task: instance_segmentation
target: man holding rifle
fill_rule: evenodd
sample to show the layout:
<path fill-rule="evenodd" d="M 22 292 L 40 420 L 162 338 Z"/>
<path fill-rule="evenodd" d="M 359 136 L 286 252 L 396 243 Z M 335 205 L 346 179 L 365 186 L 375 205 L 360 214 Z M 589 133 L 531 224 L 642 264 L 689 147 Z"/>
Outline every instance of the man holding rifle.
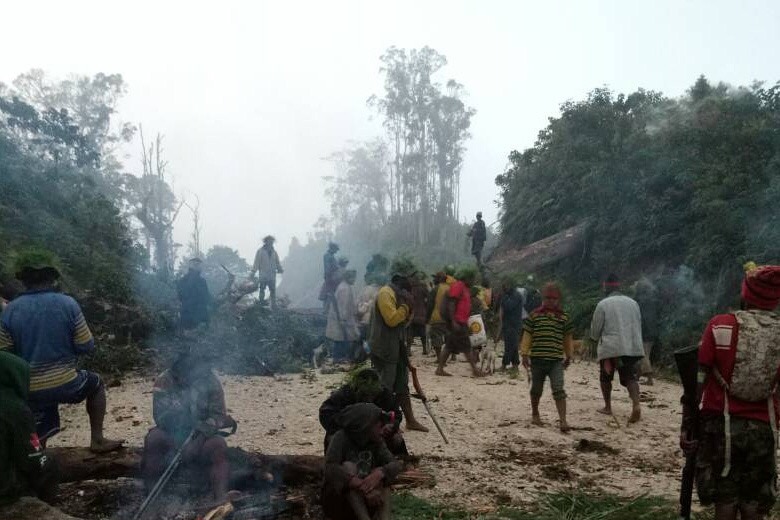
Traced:
<path fill-rule="evenodd" d="M 716 316 L 710 320 L 702 337 L 698 355 L 701 409 L 697 410 L 690 398 L 683 400 L 684 407 L 681 446 L 689 457 L 695 452 L 696 487 L 702 505 L 715 504 L 715 520 L 749 520 L 765 518 L 775 503 L 776 493 L 777 400 L 775 392 L 780 372 L 780 318 L 773 312 L 780 302 L 780 266 L 759 267 L 752 263 L 747 265 L 741 293 L 741 310 Z M 684 473 L 681 516 L 689 519 L 690 512 L 686 508 L 686 477 Z"/>

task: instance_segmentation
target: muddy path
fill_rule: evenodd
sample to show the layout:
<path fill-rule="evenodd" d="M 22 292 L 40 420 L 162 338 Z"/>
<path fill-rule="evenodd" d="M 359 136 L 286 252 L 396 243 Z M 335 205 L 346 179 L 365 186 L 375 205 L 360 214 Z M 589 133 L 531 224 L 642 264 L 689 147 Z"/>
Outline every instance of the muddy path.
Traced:
<path fill-rule="evenodd" d="M 623 387 L 614 390 L 613 407 L 619 423 L 595 412 L 601 405 L 597 365 L 585 362 L 573 364 L 566 373 L 569 421 L 575 430 L 565 435 L 557 430 L 555 407 L 547 386 L 540 410 L 547 424 L 544 428 L 531 425 L 526 375 L 497 374 L 483 378 L 471 378 L 468 364 L 462 360 L 448 367 L 455 377 L 443 378 L 434 376 L 434 358 L 423 357 L 417 346 L 412 360 L 419 368 L 421 382 L 451 442 L 445 446 L 419 402 L 414 404 L 417 417 L 432 429 L 430 433 L 407 432 L 408 448 L 437 476 L 436 488 L 414 490 L 415 495 L 469 509 L 482 509 L 508 504 L 522 504 L 533 500 L 538 492 L 573 489 L 605 491 L 623 496 L 656 495 L 676 500 L 682 459 L 677 443 L 680 420 L 679 405 L 680 387 L 660 380 L 653 387 L 643 387 L 643 421 L 627 427 L 630 403 Z M 318 454 L 322 451 L 322 431 L 316 414 L 324 397 L 343 380 L 343 373 L 268 377 L 221 376 L 230 412 L 239 422 L 239 432 L 230 439 L 230 444 L 269 453 Z M 109 389 L 107 435 L 124 438 L 131 444 L 140 446 L 151 423 L 152 378 L 128 377 L 120 386 Z M 62 407 L 64 431 L 51 441 L 52 446 L 87 445 L 89 432 L 85 409 L 80 405 Z"/>

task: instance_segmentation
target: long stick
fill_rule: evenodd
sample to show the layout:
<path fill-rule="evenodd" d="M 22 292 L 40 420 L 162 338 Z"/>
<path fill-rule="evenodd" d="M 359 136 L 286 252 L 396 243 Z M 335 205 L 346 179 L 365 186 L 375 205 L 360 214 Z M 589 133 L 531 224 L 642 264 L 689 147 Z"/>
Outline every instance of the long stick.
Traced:
<path fill-rule="evenodd" d="M 450 444 L 438 421 L 431 409 L 426 396 L 422 388 L 418 377 L 416 368 L 409 364 L 409 369 L 412 375 L 413 385 L 420 399 L 423 403 L 428 414 L 432 420 L 438 431 L 446 444 Z"/>
<path fill-rule="evenodd" d="M 137 520 L 141 519 L 148 508 L 157 498 L 167 483 L 180 465 L 183 451 L 192 440 L 197 432 L 193 430 L 176 453 L 173 459 L 159 479 L 152 490 L 142 504 L 139 509 L 133 517 L 133 520 Z"/>

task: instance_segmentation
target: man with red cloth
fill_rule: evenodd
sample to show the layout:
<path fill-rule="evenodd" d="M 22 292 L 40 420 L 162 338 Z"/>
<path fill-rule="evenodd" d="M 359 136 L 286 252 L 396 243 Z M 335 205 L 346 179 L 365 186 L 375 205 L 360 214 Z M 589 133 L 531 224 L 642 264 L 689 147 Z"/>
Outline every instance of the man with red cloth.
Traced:
<path fill-rule="evenodd" d="M 438 367 L 435 374 L 439 376 L 451 376 L 451 374 L 445 371 L 444 367 L 450 354 L 465 354 L 471 366 L 474 377 L 479 377 L 483 375 L 476 365 L 475 360 L 471 353 L 470 333 L 468 323 L 471 312 L 471 288 L 477 280 L 477 270 L 471 266 L 461 270 L 456 277 L 457 281 L 452 284 L 443 303 L 449 306 L 446 313 L 448 320 L 448 333 L 446 341 L 438 360 Z"/>
<path fill-rule="evenodd" d="M 697 449 L 696 480 L 698 494 L 702 505 L 715 504 L 715 520 L 735 520 L 739 514 L 742 520 L 762 519 L 769 513 L 776 499 L 777 400 L 775 390 L 780 374 L 780 318 L 773 312 L 780 302 L 780 266 L 759 266 L 747 264 L 741 292 L 741 311 L 717 315 L 710 320 L 702 336 L 699 353 L 701 405 L 698 443 L 688 441 L 691 422 L 686 420 L 688 410 L 684 409 L 681 445 L 686 452 Z"/>

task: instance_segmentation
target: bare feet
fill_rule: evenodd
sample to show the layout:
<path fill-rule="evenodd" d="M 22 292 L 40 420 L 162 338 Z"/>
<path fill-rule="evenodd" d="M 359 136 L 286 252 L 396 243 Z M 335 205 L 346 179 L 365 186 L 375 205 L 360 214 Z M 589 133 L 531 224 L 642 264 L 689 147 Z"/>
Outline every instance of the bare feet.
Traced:
<path fill-rule="evenodd" d="M 537 415 L 533 415 L 535 416 L 532 416 L 532 420 L 531 423 L 536 426 L 544 426 L 544 424 L 542 421 L 541 417 Z"/>
<path fill-rule="evenodd" d="M 561 422 L 560 427 L 560 431 L 563 433 L 568 433 L 571 429 L 567 422 L 563 421 L 565 422 Z"/>
<path fill-rule="evenodd" d="M 435 373 L 435 375 L 439 376 L 443 376 L 450 377 L 453 375 L 449 373 L 444 371 L 443 369 L 437 369 Z"/>
<path fill-rule="evenodd" d="M 627 424 L 631 424 L 639 422 L 641 418 L 641 409 L 639 408 L 634 408 L 630 417 Z"/>
<path fill-rule="evenodd" d="M 125 442 L 124 439 L 120 440 L 111 440 L 103 438 L 98 440 L 92 439 L 89 450 L 94 453 L 105 453 L 117 450 L 121 448 Z"/>
<path fill-rule="evenodd" d="M 479 369 L 474 369 L 473 372 L 473 377 L 477 378 L 484 377 L 487 375 Z"/>
<path fill-rule="evenodd" d="M 612 411 L 611 408 L 603 407 L 605 408 L 598 409 L 597 412 L 601 414 L 608 415 L 612 415 Z"/>
<path fill-rule="evenodd" d="M 407 430 L 411 430 L 423 432 L 429 432 L 429 429 L 420 423 L 415 420 L 413 421 L 406 420 L 406 428 Z"/>

